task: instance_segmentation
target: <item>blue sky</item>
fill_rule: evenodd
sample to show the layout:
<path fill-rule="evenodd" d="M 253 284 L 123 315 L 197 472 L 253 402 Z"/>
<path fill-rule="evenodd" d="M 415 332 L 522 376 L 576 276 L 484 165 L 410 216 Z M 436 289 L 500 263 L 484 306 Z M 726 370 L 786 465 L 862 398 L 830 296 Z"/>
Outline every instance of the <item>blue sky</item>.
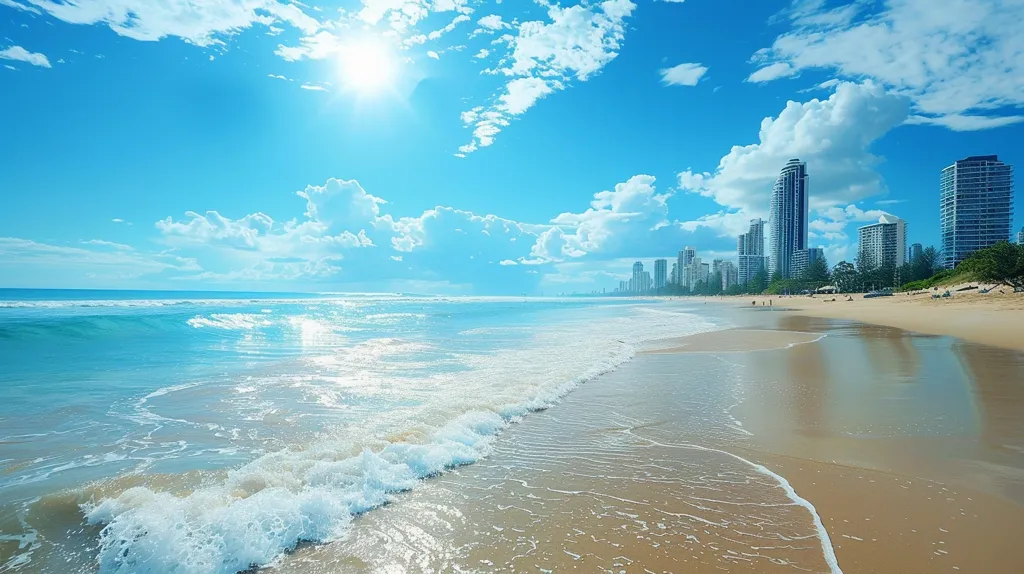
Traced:
<path fill-rule="evenodd" d="M 1013 0 L 901 0 L 869 1 L 616 0 L 583 2 L 450 0 L 352 0 L 312 3 L 258 0 L 0 0 L 0 287 L 407 291 L 455 294 L 556 293 L 616 286 L 634 261 L 668 257 L 691 244 L 707 259 L 734 257 L 735 237 L 752 217 L 766 217 L 771 183 L 788 158 L 808 161 L 812 210 L 811 245 L 824 247 L 831 264 L 855 256 L 856 229 L 887 211 L 907 220 L 910 242 L 938 243 L 938 170 L 967 155 L 993 154 L 1018 167 L 1024 164 L 1024 3 Z M 1014 229 L 1024 225 L 1019 206 Z"/>

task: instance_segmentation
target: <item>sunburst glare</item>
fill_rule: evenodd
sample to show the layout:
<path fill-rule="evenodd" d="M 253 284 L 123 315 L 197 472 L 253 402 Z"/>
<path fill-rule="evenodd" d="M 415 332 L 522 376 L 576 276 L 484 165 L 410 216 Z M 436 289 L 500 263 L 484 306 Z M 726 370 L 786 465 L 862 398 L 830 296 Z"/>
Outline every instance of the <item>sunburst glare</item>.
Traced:
<path fill-rule="evenodd" d="M 391 87 L 396 79 L 398 68 L 397 61 L 390 47 L 379 40 L 365 39 L 343 46 L 340 51 L 338 61 L 339 71 L 343 85 L 348 89 L 358 92 L 365 93 L 377 92 Z"/>

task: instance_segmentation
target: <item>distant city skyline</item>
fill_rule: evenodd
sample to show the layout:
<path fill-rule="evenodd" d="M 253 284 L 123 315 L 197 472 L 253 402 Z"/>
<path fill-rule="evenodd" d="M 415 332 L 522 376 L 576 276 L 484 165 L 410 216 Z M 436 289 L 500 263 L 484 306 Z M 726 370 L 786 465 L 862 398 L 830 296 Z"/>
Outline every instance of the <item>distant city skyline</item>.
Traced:
<path fill-rule="evenodd" d="M 765 270 L 770 277 L 797 278 L 819 259 L 834 266 L 838 261 L 828 261 L 823 248 L 809 246 L 807 214 L 810 201 L 807 163 L 793 157 L 782 169 L 772 188 L 767 250 L 763 219 L 751 219 L 747 232 L 739 234 L 736 241 L 736 263 L 716 257 L 710 269 L 698 254 L 697 248 L 688 245 L 679 251 L 672 267 L 672 283 L 688 290 L 702 282 L 706 284 L 711 276 L 721 273 L 723 290 L 728 288 L 734 270 L 736 284 L 744 285 L 760 271 Z M 947 268 L 951 259 L 958 263 L 975 251 L 1001 241 L 1014 241 L 1024 244 L 1024 227 L 1013 237 L 1008 228 L 1013 216 L 1013 168 L 992 155 L 967 157 L 942 170 L 937 197 L 943 234 L 943 247 L 952 251 L 939 251 Z M 908 222 L 896 215 L 882 211 L 877 222 L 859 226 L 856 256 L 852 260 L 860 269 L 897 268 L 922 256 L 925 247 L 920 243 L 907 244 Z"/>

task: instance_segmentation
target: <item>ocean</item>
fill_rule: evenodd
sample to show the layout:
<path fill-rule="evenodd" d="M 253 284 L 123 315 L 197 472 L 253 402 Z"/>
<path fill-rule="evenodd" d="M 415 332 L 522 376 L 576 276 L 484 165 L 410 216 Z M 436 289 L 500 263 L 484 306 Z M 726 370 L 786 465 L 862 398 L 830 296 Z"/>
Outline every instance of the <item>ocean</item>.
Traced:
<path fill-rule="evenodd" d="M 370 512 L 385 513 L 397 493 L 412 491 L 451 470 L 486 458 L 506 428 L 556 403 L 576 387 L 629 361 L 643 342 L 714 330 L 718 325 L 685 304 L 606 299 L 463 298 L 376 294 L 297 294 L 25 290 L 0 291 L 0 571 L 233 573 L 271 564 L 296 548 L 345 538 L 353 517 Z"/>

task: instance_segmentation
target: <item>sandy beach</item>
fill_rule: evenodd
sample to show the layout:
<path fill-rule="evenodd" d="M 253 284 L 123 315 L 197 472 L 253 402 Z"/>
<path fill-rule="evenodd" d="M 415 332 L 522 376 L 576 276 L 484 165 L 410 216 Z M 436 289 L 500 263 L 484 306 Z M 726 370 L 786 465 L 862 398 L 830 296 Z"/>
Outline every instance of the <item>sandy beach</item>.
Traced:
<path fill-rule="evenodd" d="M 956 292 L 954 287 L 950 298 L 932 299 L 933 292 L 864 299 L 862 294 L 852 294 L 853 301 L 846 301 L 846 295 L 777 297 L 727 297 L 714 300 L 732 306 L 751 305 L 754 301 L 758 305 L 780 306 L 802 315 L 825 318 L 844 319 L 898 328 L 919 333 L 950 336 L 977 343 L 1024 352 L 1024 293 L 1013 293 L 1007 288 L 996 287 L 991 293 L 981 294 L 976 290 Z"/>
<path fill-rule="evenodd" d="M 788 300 L 766 307 L 693 304 L 701 312 L 729 320 L 735 328 L 653 343 L 623 368 L 583 385 L 561 403 L 507 430 L 487 459 L 430 482 L 425 488 L 403 495 L 389 511 L 357 517 L 349 536 L 339 543 L 299 550 L 280 565 L 283 572 L 409 571 L 824 572 L 1024 572 L 1024 556 L 1017 547 L 1024 532 L 1024 353 L 1012 349 L 1020 344 L 1018 300 L 1010 297 L 996 303 L 892 299 L 851 303 Z M 967 329 L 978 312 L 994 317 L 988 326 L 1005 344 L 988 347 L 949 336 L 966 333 L 972 340 L 990 340 L 981 328 Z M 846 314 L 887 318 L 884 325 L 850 321 Z M 888 323 L 921 325 L 920 333 L 889 327 Z M 833 313 L 844 320 L 817 317 Z"/>

